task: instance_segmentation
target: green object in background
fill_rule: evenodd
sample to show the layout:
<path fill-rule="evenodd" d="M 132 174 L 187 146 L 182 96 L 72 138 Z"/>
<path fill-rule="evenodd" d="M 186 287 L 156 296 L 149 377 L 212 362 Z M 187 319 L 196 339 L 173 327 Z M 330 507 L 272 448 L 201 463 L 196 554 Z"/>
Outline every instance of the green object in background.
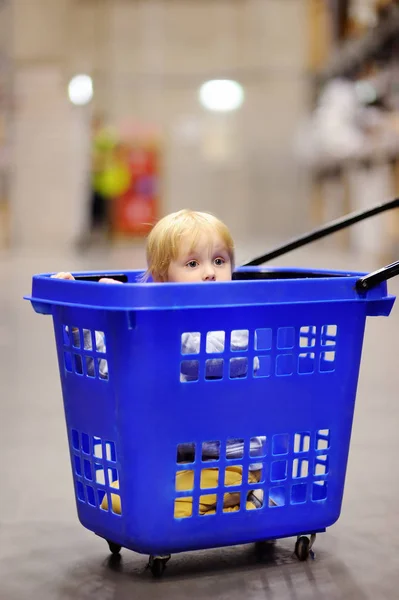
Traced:
<path fill-rule="evenodd" d="M 115 198 L 127 192 L 130 186 L 131 180 L 131 173 L 126 163 L 115 163 L 106 167 L 103 172 L 96 175 L 96 189 L 104 196 L 108 198 Z"/>
<path fill-rule="evenodd" d="M 118 142 L 115 134 L 109 129 L 103 129 L 93 137 L 93 171 L 92 176 L 93 188 L 104 197 L 110 198 L 114 198 L 126 192 L 130 186 L 131 176 L 127 163 L 122 160 L 118 153 Z"/>

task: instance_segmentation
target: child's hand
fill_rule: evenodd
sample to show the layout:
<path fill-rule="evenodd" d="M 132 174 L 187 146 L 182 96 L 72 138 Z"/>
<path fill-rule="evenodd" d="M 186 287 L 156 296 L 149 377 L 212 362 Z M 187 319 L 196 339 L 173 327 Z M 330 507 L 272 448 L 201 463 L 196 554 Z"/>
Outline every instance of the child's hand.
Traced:
<path fill-rule="evenodd" d="M 55 278 L 67 280 L 75 280 L 75 279 L 71 273 L 65 272 L 60 272 L 50 277 Z M 98 281 L 101 283 L 114 284 L 119 284 L 123 282 L 116 280 L 115 280 L 111 278 L 102 278 Z"/>
<path fill-rule="evenodd" d="M 114 284 L 122 284 L 122 282 L 117 280 L 115 280 L 111 278 L 101 278 L 99 281 L 99 283 Z"/>
<path fill-rule="evenodd" d="M 71 273 L 65 272 L 60 272 L 56 274 L 51 276 L 51 278 L 57 278 L 67 280 L 75 280 L 75 279 Z"/>

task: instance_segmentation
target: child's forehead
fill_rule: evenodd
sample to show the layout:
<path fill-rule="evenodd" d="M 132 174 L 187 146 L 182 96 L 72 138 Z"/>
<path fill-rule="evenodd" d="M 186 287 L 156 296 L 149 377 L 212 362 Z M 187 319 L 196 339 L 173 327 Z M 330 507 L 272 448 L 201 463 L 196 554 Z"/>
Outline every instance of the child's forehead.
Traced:
<path fill-rule="evenodd" d="M 204 251 L 223 250 L 227 248 L 226 244 L 219 233 L 212 229 L 208 229 L 198 232 L 194 236 L 192 232 L 186 232 L 181 236 L 178 247 L 179 253 L 187 253 L 197 251 Z"/>

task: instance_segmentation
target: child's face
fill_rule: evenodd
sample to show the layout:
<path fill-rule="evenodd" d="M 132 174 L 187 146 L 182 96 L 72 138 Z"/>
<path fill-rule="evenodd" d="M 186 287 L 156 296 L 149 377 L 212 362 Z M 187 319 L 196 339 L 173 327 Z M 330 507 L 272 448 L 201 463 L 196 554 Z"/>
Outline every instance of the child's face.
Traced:
<path fill-rule="evenodd" d="M 232 277 L 232 264 L 226 247 L 222 240 L 218 234 L 215 234 L 211 237 L 205 234 L 200 235 L 195 246 L 193 248 L 189 236 L 183 236 L 177 258 L 170 263 L 168 271 L 168 281 L 179 283 L 190 282 L 194 283 L 218 281 L 229 281 Z"/>

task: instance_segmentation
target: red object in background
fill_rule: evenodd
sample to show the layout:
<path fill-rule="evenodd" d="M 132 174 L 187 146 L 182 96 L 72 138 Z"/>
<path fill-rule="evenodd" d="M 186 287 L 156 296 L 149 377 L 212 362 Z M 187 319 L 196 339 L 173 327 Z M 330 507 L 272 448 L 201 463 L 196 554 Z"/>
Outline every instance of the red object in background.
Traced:
<path fill-rule="evenodd" d="M 149 147 L 134 147 L 129 153 L 129 166 L 132 176 L 130 188 L 121 196 L 113 200 L 113 231 L 117 234 L 146 235 L 158 218 L 160 171 L 159 173 L 160 151 L 156 146 Z"/>

